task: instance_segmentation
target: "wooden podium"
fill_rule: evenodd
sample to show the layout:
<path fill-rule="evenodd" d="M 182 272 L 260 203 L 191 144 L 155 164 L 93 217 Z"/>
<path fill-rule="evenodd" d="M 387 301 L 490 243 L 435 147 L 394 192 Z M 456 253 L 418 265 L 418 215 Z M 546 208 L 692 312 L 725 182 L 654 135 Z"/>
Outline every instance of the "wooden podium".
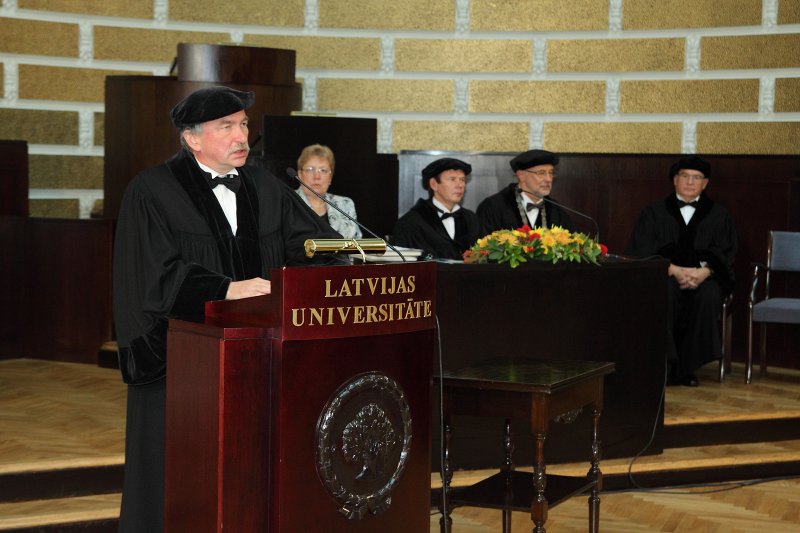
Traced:
<path fill-rule="evenodd" d="M 432 263 L 288 268 L 272 271 L 272 295 L 234 301 L 208 302 L 204 323 L 171 320 L 168 338 L 165 530 L 171 532 L 293 532 L 297 531 L 368 532 L 427 532 L 429 528 L 430 488 L 430 432 L 432 360 L 434 349 L 436 266 Z"/>

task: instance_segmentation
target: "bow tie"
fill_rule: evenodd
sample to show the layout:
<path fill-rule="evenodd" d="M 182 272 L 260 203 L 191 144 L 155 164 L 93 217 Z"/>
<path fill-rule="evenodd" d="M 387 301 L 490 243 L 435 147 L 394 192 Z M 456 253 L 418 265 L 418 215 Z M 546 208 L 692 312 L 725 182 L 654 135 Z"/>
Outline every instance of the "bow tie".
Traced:
<path fill-rule="evenodd" d="M 454 218 L 461 217 L 462 213 L 462 208 L 452 212 L 448 212 L 435 205 L 431 202 L 432 207 L 434 207 L 437 213 L 442 221 L 450 217 Z"/>
<path fill-rule="evenodd" d="M 527 203 L 525 208 L 527 213 L 528 212 L 534 209 L 540 209 L 540 210 L 544 209 L 545 202 L 542 202 L 538 204 L 531 203 Z"/>
<path fill-rule="evenodd" d="M 240 176 L 230 174 L 225 176 L 221 176 L 214 178 L 209 178 L 210 174 L 206 174 L 207 179 L 212 189 L 216 188 L 219 184 L 227 187 L 236 194 L 241 186 L 241 180 Z"/>
<path fill-rule="evenodd" d="M 677 202 L 679 209 L 683 207 L 689 206 L 695 208 L 697 208 L 699 202 L 697 200 L 690 202 L 686 202 L 682 200 L 678 199 Z"/>
<path fill-rule="evenodd" d="M 460 217 L 462 215 L 461 211 L 463 210 L 460 209 L 454 212 L 448 212 L 440 211 L 440 220 L 444 220 L 451 217 L 455 219 L 456 218 Z"/>

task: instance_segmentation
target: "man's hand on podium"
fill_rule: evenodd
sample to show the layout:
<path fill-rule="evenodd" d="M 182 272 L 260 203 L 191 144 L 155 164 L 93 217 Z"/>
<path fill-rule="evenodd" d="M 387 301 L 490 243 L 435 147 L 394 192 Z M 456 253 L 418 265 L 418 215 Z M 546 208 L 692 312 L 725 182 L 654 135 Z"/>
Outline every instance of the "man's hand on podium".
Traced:
<path fill-rule="evenodd" d="M 238 281 L 232 281 L 229 285 L 226 295 L 227 300 L 239 299 L 267 294 L 271 294 L 271 281 L 260 278 L 253 278 L 248 280 Z"/>

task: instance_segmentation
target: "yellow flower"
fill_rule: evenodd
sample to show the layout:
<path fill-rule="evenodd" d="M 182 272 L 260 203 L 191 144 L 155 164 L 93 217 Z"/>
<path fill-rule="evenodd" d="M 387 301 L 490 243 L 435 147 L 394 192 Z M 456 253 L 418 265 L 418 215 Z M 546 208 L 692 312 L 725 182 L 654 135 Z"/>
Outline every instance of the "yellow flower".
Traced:
<path fill-rule="evenodd" d="M 564 245 L 569 244 L 571 240 L 569 235 L 568 234 L 560 233 L 554 233 L 553 237 L 558 244 Z"/>
<path fill-rule="evenodd" d="M 507 244 L 512 244 L 516 242 L 517 238 L 513 233 L 506 233 L 499 235 L 498 234 L 498 238 L 499 242 Z"/>
<path fill-rule="evenodd" d="M 542 236 L 541 239 L 542 246 L 545 247 L 549 248 L 550 247 L 554 247 L 557 243 L 557 242 L 554 236 L 550 233 L 549 233 Z"/>

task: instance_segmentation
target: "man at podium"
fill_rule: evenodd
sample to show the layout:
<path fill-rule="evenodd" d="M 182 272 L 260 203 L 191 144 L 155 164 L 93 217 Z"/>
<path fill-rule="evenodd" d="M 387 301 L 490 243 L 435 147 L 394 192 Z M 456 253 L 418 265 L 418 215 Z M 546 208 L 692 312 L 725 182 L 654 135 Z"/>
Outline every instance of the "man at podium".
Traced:
<path fill-rule="evenodd" d="M 119 531 L 154 532 L 163 530 L 166 369 L 166 338 L 169 317 L 202 318 L 206 301 L 249 297 L 270 293 L 269 269 L 289 264 L 307 264 L 302 243 L 308 238 L 338 238 L 318 221 L 316 216 L 291 189 L 262 169 L 244 165 L 249 154 L 247 109 L 254 103 L 254 94 L 216 85 L 193 92 L 171 109 L 171 121 L 178 131 L 182 149 L 162 165 L 141 172 L 131 182 L 124 195 L 117 224 L 113 270 L 114 314 L 122 376 L 128 387 L 125 476 Z"/>

